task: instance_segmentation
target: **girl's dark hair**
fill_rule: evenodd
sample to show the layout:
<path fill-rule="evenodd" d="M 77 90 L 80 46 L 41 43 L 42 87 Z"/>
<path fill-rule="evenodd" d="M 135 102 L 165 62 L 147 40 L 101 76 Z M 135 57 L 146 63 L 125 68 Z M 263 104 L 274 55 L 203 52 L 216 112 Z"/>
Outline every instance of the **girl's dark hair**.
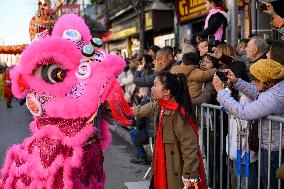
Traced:
<path fill-rule="evenodd" d="M 150 51 L 150 49 L 156 54 L 160 49 L 160 47 L 156 45 L 152 45 L 149 49 Z"/>
<path fill-rule="evenodd" d="M 226 13 L 228 10 L 227 8 L 224 0 L 207 0 L 211 3 L 213 3 L 217 6 L 223 8 Z"/>
<path fill-rule="evenodd" d="M 166 89 L 170 90 L 171 94 L 175 99 L 179 105 L 178 108 L 179 113 L 181 109 L 182 106 L 184 108 L 185 112 L 185 116 L 184 118 L 185 122 L 189 121 L 190 117 L 192 117 L 194 122 L 195 120 L 196 122 L 194 110 L 192 104 L 189 93 L 188 89 L 187 80 L 184 74 L 173 74 L 169 72 L 163 72 L 158 75 L 159 80 Z"/>
<path fill-rule="evenodd" d="M 146 63 L 146 65 L 148 65 L 152 63 L 153 61 L 152 57 L 150 55 L 146 54 L 144 54 L 142 58 L 144 58 Z"/>
<path fill-rule="evenodd" d="M 122 71 L 127 72 L 129 69 L 129 64 L 127 64 L 124 68 L 124 70 Z"/>
<path fill-rule="evenodd" d="M 185 53 L 182 58 L 182 63 L 185 65 L 198 65 L 199 63 L 198 59 L 198 55 L 194 53 L 190 52 L 189 53 Z"/>
<path fill-rule="evenodd" d="M 203 59 L 207 59 L 211 61 L 213 65 L 213 68 L 220 68 L 220 64 L 218 63 L 218 59 L 216 59 L 216 58 L 209 55 L 210 54 L 206 54 L 202 57 L 202 61 Z"/>
<path fill-rule="evenodd" d="M 137 93 L 138 95 L 139 91 L 140 88 L 136 86 L 135 89 L 134 89 L 132 94 L 130 98 L 131 104 L 136 105 L 134 106 L 138 106 L 140 104 L 141 100 L 142 99 L 138 98 Z"/>

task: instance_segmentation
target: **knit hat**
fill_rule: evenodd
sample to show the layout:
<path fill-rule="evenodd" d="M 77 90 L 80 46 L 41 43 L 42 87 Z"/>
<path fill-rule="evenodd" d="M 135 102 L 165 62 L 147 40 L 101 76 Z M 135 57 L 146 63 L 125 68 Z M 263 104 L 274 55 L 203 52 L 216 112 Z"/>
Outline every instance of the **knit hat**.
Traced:
<path fill-rule="evenodd" d="M 257 79 L 262 82 L 268 82 L 274 80 L 278 80 L 284 78 L 284 66 L 277 62 L 270 59 L 260 59 L 255 63 L 250 66 L 250 71 L 253 76 Z"/>

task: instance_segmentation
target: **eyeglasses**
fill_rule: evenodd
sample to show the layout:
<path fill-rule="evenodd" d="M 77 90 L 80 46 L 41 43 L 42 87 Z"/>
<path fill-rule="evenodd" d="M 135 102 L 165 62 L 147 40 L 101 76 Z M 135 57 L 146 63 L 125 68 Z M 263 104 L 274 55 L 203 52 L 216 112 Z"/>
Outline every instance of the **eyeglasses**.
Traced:
<path fill-rule="evenodd" d="M 212 61 L 208 60 L 201 60 L 200 59 L 199 64 L 206 63 L 212 63 Z"/>

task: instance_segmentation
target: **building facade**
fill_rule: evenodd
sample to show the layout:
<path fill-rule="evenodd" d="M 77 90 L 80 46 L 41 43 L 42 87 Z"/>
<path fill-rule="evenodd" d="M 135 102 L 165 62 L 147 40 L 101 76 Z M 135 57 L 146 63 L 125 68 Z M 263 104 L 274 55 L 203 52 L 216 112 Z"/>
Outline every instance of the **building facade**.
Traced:
<path fill-rule="evenodd" d="M 92 0 L 66 0 L 67 4 L 75 4 L 80 5 L 81 14 L 85 19 L 91 30 L 93 36 L 101 37 L 104 42 L 107 52 L 118 54 L 122 56 L 127 57 L 138 53 L 140 44 L 139 34 L 140 28 L 139 21 L 139 17 L 135 8 L 135 0 L 98 0 L 91 4 Z M 192 36 L 203 30 L 206 16 L 208 12 L 205 8 L 205 0 L 145 0 L 145 47 L 147 48 L 154 44 L 162 47 L 166 45 L 174 46 L 176 44 L 182 44 L 184 39 Z M 238 15 L 232 17 L 228 27 L 228 31 L 227 36 L 231 36 L 233 32 L 238 39 L 247 38 L 252 34 L 256 34 L 262 36 L 268 40 L 278 39 L 279 35 L 270 25 L 271 19 L 268 15 L 262 12 L 257 9 L 259 2 L 256 0 L 226 0 L 226 5 L 231 5 L 237 3 L 237 9 L 232 9 L 229 7 L 229 15 Z M 284 0 L 258 0 L 269 2 L 273 4 L 275 10 L 280 16 L 284 16 L 280 8 L 284 6 Z M 237 26 L 232 27 L 232 23 L 237 23 Z M 230 42 L 229 37 L 226 41 Z M 234 11 L 238 13 L 231 13 Z M 236 31 L 229 31 L 233 29 Z"/>
<path fill-rule="evenodd" d="M 140 27 L 139 22 L 139 18 L 135 9 L 133 5 L 130 0 L 107 0 L 106 4 L 108 16 L 108 30 L 105 34 L 102 39 L 106 44 L 106 48 L 108 52 L 118 54 L 124 57 L 129 57 L 129 56 L 137 54 L 139 50 L 140 41 L 139 36 Z M 173 9 L 173 3 L 167 3 L 155 0 L 151 1 L 146 1 L 145 8 L 145 46 L 146 48 L 158 42 L 157 46 L 166 43 L 170 45 L 174 44 L 173 25 L 173 18 L 174 14 Z"/>

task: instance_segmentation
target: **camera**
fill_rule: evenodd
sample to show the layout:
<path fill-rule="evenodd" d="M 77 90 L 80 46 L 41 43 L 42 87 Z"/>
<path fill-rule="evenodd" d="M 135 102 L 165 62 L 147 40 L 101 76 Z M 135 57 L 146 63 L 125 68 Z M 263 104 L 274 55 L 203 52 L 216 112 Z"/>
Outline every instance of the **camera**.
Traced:
<path fill-rule="evenodd" d="M 257 10 L 260 12 L 262 12 L 266 10 L 267 10 L 267 8 L 266 4 L 259 2 L 258 2 L 257 6 Z"/>
<path fill-rule="evenodd" d="M 222 82 L 225 82 L 229 79 L 227 78 L 228 72 L 227 71 L 220 69 L 218 70 L 217 70 L 216 74 L 220 79 Z"/>
<path fill-rule="evenodd" d="M 215 37 L 211 35 L 212 36 L 208 36 L 208 53 L 213 53 L 213 47 L 217 46 L 216 45 Z"/>

